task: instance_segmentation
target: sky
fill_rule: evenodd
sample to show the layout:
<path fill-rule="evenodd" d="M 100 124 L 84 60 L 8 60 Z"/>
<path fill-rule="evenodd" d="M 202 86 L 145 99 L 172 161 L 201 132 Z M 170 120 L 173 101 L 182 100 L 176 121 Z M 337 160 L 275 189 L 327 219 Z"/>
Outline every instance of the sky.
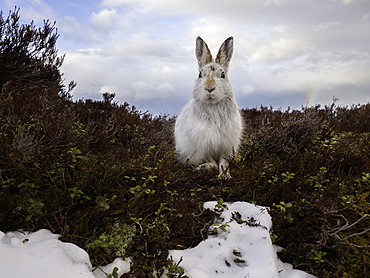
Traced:
<path fill-rule="evenodd" d="M 183 250 L 170 250 L 167 257 L 184 269 L 186 275 L 191 278 L 228 278 L 232 277 L 239 278 L 245 277 L 256 278 L 316 278 L 311 275 L 302 271 L 294 269 L 291 264 L 281 262 L 276 253 L 280 248 L 272 244 L 269 233 L 272 226 L 271 218 L 266 207 L 258 206 L 245 202 L 223 203 L 222 210 L 216 200 L 204 203 L 204 208 L 212 210 L 219 213 L 219 218 L 214 219 L 214 225 L 209 228 L 215 232 L 195 247 Z M 130 271 L 131 258 L 117 258 L 110 264 L 97 268 L 92 266 L 88 253 L 74 244 L 57 240 L 59 235 L 52 233 L 48 230 L 43 229 L 35 232 L 18 231 L 4 233 L 0 231 L 0 277 L 14 278 L 25 277 L 50 278 L 69 278 L 73 277 L 88 278 L 104 278 L 113 273 L 113 269 L 117 267 L 118 277 Z M 166 278 L 169 276 L 164 274 L 160 278 Z"/>
<path fill-rule="evenodd" d="M 269 105 L 277 109 L 299 109 L 303 106 L 332 104 L 334 98 L 338 99 L 337 105 L 346 106 L 369 103 L 370 90 L 370 0 L 172 0 L 12 0 L 0 0 L 0 7 L 6 14 L 16 6 L 21 8 L 20 13 L 22 22 L 29 23 L 32 19 L 40 27 L 44 18 L 55 22 L 60 35 L 57 46 L 60 54 L 67 55 L 61 69 L 67 84 L 73 79 L 78 85 L 72 93 L 75 99 L 101 99 L 104 92 L 115 93 L 117 103 L 127 102 L 142 111 L 148 110 L 154 115 L 164 114 L 177 115 L 191 97 L 198 71 L 195 55 L 195 38 L 200 36 L 207 42 L 214 56 L 223 41 L 230 36 L 234 36 L 234 52 L 229 71 L 229 77 L 239 108 L 252 108 Z"/>

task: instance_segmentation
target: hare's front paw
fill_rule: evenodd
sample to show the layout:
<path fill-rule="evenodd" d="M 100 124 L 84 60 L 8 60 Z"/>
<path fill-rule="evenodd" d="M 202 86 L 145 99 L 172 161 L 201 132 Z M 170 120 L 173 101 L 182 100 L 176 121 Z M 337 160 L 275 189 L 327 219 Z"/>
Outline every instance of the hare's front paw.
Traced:
<path fill-rule="evenodd" d="M 216 169 L 218 168 L 217 164 L 216 164 L 212 162 L 208 162 L 206 163 L 201 164 L 197 167 L 196 168 L 197 170 L 212 169 Z"/>
<path fill-rule="evenodd" d="M 218 178 L 221 179 L 225 180 L 230 179 L 232 178 L 228 170 L 224 171 L 223 171 L 219 174 Z"/>
<path fill-rule="evenodd" d="M 223 180 L 230 179 L 232 178 L 229 172 L 229 171 L 228 167 L 223 167 L 225 166 L 221 165 L 219 170 L 219 174 L 218 178 L 221 179 L 225 179 Z"/>

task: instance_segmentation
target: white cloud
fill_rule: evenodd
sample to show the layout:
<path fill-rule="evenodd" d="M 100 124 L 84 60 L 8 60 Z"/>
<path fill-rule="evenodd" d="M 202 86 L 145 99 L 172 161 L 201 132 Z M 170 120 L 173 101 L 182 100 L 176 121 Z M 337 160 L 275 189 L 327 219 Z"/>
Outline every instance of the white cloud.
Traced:
<path fill-rule="evenodd" d="M 132 84 L 132 88 L 134 93 L 134 101 L 147 101 L 152 100 L 158 98 L 158 95 L 165 98 L 175 91 L 175 88 L 169 84 L 168 83 L 164 83 L 156 86 L 147 83 L 143 81 L 139 81 Z"/>
<path fill-rule="evenodd" d="M 245 84 L 242 88 L 242 94 L 246 95 L 250 94 L 254 92 L 254 89 L 252 85 L 248 84 L 246 86 Z"/>
<path fill-rule="evenodd" d="M 112 25 L 116 23 L 118 18 L 117 11 L 113 9 L 104 9 L 97 12 L 93 12 L 90 20 L 94 27 L 105 31 L 110 28 L 112 27 Z"/>
<path fill-rule="evenodd" d="M 325 31 L 333 27 L 340 27 L 342 24 L 339 22 L 322 22 L 324 23 L 320 23 L 312 26 L 314 30 L 318 32 Z"/>
<path fill-rule="evenodd" d="M 236 8 L 237 9 L 241 8 L 254 7 L 260 7 L 271 5 L 277 5 L 288 2 L 285 0 L 235 0 L 231 3 L 230 1 L 226 0 L 206 0 L 202 1 L 194 0 L 180 0 L 176 1 L 168 0 L 159 0 L 155 1 L 149 0 L 103 0 L 102 3 L 103 6 L 109 6 L 113 7 L 124 6 L 133 6 L 143 12 L 152 11 L 162 11 L 166 13 L 177 14 L 189 13 L 191 11 L 192 15 L 193 14 L 198 12 L 203 13 L 208 10 L 210 12 L 219 11 L 223 11 Z"/>
<path fill-rule="evenodd" d="M 144 58 L 151 56 L 164 59 L 168 59 L 173 56 L 177 53 L 178 49 L 177 45 L 173 42 L 169 40 L 155 40 L 148 35 L 150 34 L 142 32 L 144 33 L 134 33 L 124 38 L 117 38 L 117 40 L 113 42 L 108 43 L 108 49 L 112 52 L 118 55 L 134 57 L 142 57 L 144 63 L 145 62 Z"/>
<path fill-rule="evenodd" d="M 68 52 L 62 70 L 65 74 L 66 80 L 75 80 L 77 83 L 77 87 L 73 92 L 75 99 L 84 98 L 101 99 L 101 94 L 107 92 L 116 93 L 116 98 L 120 103 L 127 102 L 138 107 L 142 106 L 146 109 L 156 110 L 156 113 L 170 111 L 162 107 L 156 107 L 152 105 L 155 103 L 171 103 L 175 106 L 171 110 L 172 113 L 182 106 L 184 102 L 190 98 L 193 82 L 197 74 L 196 68 L 193 69 L 181 63 L 179 64 L 167 60 L 163 60 L 157 56 L 140 56 L 122 55 L 97 49 L 88 49 L 90 50 Z"/>
<path fill-rule="evenodd" d="M 58 21 L 60 22 L 58 25 L 59 29 L 66 38 L 72 38 L 76 40 L 80 40 L 83 38 L 87 39 L 85 29 L 82 23 L 81 23 L 74 17 L 68 16 L 64 16 L 63 20 Z"/>
<path fill-rule="evenodd" d="M 267 43 L 260 45 L 254 54 L 250 57 L 250 62 L 270 62 L 282 60 L 287 59 L 292 59 L 299 55 L 304 54 L 303 50 L 297 41 L 293 39 L 279 38 L 278 40 Z"/>

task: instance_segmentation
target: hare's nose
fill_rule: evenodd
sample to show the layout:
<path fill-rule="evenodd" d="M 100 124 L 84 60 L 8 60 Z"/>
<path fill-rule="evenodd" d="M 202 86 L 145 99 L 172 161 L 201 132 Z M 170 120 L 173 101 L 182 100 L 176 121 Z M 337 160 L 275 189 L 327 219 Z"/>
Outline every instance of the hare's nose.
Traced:
<path fill-rule="evenodd" d="M 205 88 L 205 90 L 206 90 L 210 93 L 216 89 L 214 88 Z"/>

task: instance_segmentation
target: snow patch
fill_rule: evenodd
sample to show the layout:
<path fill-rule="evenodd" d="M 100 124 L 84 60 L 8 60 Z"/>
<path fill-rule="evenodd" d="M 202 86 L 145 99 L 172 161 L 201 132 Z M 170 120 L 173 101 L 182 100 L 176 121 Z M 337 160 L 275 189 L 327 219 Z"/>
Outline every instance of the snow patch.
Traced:
<path fill-rule="evenodd" d="M 4 233 L 0 231 L 0 271 L 1 277 L 13 278 L 26 277 L 49 278 L 49 277 L 58 278 L 102 278 L 108 276 L 104 273 L 112 274 L 114 267 L 117 267 L 119 276 L 130 270 L 130 259 L 123 260 L 118 258 L 111 264 L 98 268 L 93 271 L 89 256 L 86 251 L 71 243 L 62 242 L 58 240 L 59 235 L 52 233 L 48 230 L 43 229 L 33 233 L 20 231 Z"/>
<path fill-rule="evenodd" d="M 271 241 L 269 232 L 272 226 L 271 218 L 268 212 L 268 208 L 244 202 L 227 203 L 221 204 L 214 201 L 204 203 L 204 209 L 210 209 L 219 213 L 219 219 L 214 220 L 216 224 L 212 226 L 216 233 L 210 236 L 196 247 L 184 250 L 171 250 L 168 257 L 185 269 L 185 274 L 191 278 L 227 278 L 231 277 L 238 278 L 267 278 L 312 278 L 313 276 L 302 271 L 293 269 L 292 265 L 280 261 L 276 254 L 278 247 L 274 246 Z"/>

